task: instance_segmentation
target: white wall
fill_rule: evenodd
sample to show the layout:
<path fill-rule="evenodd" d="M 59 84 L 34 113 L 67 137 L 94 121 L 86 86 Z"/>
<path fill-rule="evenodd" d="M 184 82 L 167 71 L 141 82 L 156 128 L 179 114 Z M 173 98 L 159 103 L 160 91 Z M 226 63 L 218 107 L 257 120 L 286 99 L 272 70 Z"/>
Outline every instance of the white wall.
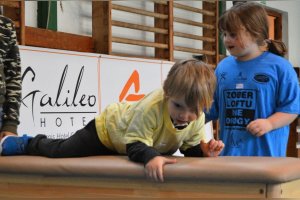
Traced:
<path fill-rule="evenodd" d="M 70 33 L 74 33 L 82 35 L 92 35 L 92 23 L 91 19 L 92 13 L 92 2 L 90 1 L 57 1 L 57 21 L 58 31 L 60 31 Z"/>
<path fill-rule="evenodd" d="M 28 26 L 37 27 L 37 2 L 35 1 L 26 1 L 25 4 L 25 25 Z"/>
<path fill-rule="evenodd" d="M 286 35 L 282 35 L 288 40 L 286 44 L 288 46 L 288 50 L 289 60 L 294 66 L 300 67 L 300 21 L 299 23 L 300 17 L 300 11 L 299 13 L 300 5 L 300 1 L 296 0 L 292 0 L 294 1 L 266 1 L 266 4 L 268 7 L 275 8 L 280 11 L 286 12 L 287 16 L 284 15 L 283 27 L 283 31 L 287 31 Z"/>
<path fill-rule="evenodd" d="M 92 8 L 91 1 L 58 1 L 58 31 L 78 34 L 83 35 L 92 35 L 92 24 L 91 20 Z M 300 66 L 300 42 L 299 38 L 300 32 L 300 22 L 299 24 L 300 14 L 299 10 L 300 6 L 300 1 L 296 0 L 285 1 L 265 1 L 266 6 L 270 7 L 282 12 L 284 17 L 283 26 L 284 31 L 283 36 L 284 41 L 288 47 L 289 53 L 288 58 L 294 66 Z M 113 35 L 116 36 L 133 37 L 137 39 L 152 41 L 153 39 L 153 34 L 127 29 L 113 27 Z M 124 14 L 124 12 L 116 11 L 112 12 L 113 19 L 136 23 L 140 23 L 148 25 L 153 25 L 153 19 L 149 19 L 149 17 L 139 17 L 138 15 L 130 14 Z M 127 45 L 117 44 L 113 43 L 113 51 L 118 52 L 125 52 L 141 55 L 147 55 L 152 56 L 154 52 L 153 48 L 145 47 L 133 46 L 129 49 Z M 25 1 L 26 11 L 26 25 L 36 27 L 36 1 Z M 153 8 L 152 3 L 147 1 L 114 1 L 114 4 L 129 5 L 133 7 L 146 9 L 151 11 Z M 175 37 L 174 40 L 175 45 L 184 45 L 193 48 L 201 48 L 201 42 L 192 42 L 187 39 L 183 39 Z M 194 34 L 201 33 L 201 28 L 195 28 L 174 23 L 174 29 L 176 30 Z M 202 20 L 201 16 L 196 14 L 192 15 L 176 9 L 174 11 L 174 15 L 201 22 Z M 200 1 L 181 1 L 180 3 L 188 5 L 200 7 L 201 3 Z M 191 54 L 176 52 L 173 54 L 178 58 L 187 58 L 191 57 Z M 229 0 L 226 5 L 230 7 L 232 4 Z M 59 7 L 62 5 L 63 10 Z"/>

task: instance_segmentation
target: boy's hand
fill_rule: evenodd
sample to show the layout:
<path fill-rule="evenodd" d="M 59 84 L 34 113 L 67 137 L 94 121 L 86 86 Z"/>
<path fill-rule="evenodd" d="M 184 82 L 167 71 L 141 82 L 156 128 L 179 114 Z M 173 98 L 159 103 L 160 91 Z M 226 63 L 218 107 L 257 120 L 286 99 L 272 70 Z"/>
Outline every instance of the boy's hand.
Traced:
<path fill-rule="evenodd" d="M 221 140 L 218 140 L 212 139 L 207 143 L 206 143 L 202 140 L 201 139 L 200 145 L 201 149 L 203 152 L 204 156 L 209 157 L 215 157 L 219 155 L 223 149 L 225 145 L 224 144 Z"/>
<path fill-rule="evenodd" d="M 156 156 L 147 163 L 145 167 L 145 173 L 147 177 L 155 181 L 159 181 L 163 182 L 164 181 L 163 174 L 163 169 L 164 165 L 169 164 L 173 164 L 177 162 L 176 159 L 166 158 L 162 156 Z"/>

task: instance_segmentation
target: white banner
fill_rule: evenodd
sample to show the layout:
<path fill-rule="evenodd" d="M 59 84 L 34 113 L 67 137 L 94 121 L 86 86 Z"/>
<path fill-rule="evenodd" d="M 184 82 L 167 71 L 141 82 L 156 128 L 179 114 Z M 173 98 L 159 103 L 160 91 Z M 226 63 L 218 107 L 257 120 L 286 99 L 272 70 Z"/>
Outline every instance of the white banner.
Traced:
<path fill-rule="evenodd" d="M 99 113 L 98 90 L 98 59 L 99 55 L 95 54 L 83 54 L 72 52 L 38 48 L 26 47 L 21 46 L 20 49 L 23 77 L 22 90 L 22 102 L 20 110 L 20 123 L 18 131 L 21 135 L 25 133 L 29 135 L 44 134 L 52 138 L 66 138 L 73 134 L 75 131 L 84 126 Z"/>
<path fill-rule="evenodd" d="M 101 55 L 100 60 L 100 77 L 101 99 L 101 111 L 109 104 L 113 102 L 120 102 L 125 101 L 132 102 L 137 101 L 143 97 L 146 94 L 157 88 L 161 88 L 161 61 L 133 58 L 117 57 L 115 56 Z"/>
<path fill-rule="evenodd" d="M 173 62 L 163 61 L 162 64 L 162 85 L 164 81 L 167 77 L 168 73 L 173 65 L 175 63 Z"/>

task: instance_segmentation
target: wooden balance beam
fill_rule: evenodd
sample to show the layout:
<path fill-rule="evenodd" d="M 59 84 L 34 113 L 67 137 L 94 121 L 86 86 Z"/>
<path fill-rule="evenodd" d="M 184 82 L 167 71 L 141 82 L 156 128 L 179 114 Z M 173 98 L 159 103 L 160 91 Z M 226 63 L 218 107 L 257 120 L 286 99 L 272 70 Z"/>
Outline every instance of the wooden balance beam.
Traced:
<path fill-rule="evenodd" d="M 13 156 L 9 157 L 0 157 L 0 199 L 39 198 L 49 199 L 58 198 L 70 199 L 81 198 L 100 198 L 145 199 L 154 198 L 161 199 L 184 198 L 220 198 L 224 199 L 243 198 L 269 199 L 274 198 L 295 198 L 300 199 L 300 159 L 296 158 L 247 157 L 190 158 L 178 157 L 176 164 L 166 165 L 164 171 L 165 182 L 161 183 L 152 181 L 145 178 L 143 165 L 129 161 L 127 156 L 98 156 L 78 158 L 70 158 L 56 159 L 34 156 Z"/>

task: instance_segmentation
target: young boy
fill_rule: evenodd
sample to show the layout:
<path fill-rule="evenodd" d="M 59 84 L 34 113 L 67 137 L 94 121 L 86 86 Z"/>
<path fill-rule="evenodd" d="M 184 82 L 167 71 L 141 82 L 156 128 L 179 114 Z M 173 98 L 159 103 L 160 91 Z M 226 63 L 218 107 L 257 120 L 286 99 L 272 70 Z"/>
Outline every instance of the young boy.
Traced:
<path fill-rule="evenodd" d="M 171 69 L 164 83 L 163 88 L 153 91 L 138 102 L 131 104 L 126 102 L 111 104 L 98 116 L 85 127 L 77 132 L 69 138 L 65 139 L 49 139 L 44 135 L 38 135 L 32 138 L 26 136 L 18 137 L 9 136 L 3 139 L 0 144 L 2 148 L 2 155 L 18 155 L 22 154 L 35 155 L 57 158 L 99 155 L 106 155 L 127 154 L 132 161 L 144 163 L 145 167 L 146 176 L 157 181 L 163 181 L 163 166 L 166 164 L 173 164 L 177 159 L 164 157 L 164 155 L 171 155 L 179 148 L 185 156 L 214 156 L 219 155 L 224 146 L 223 142 L 212 139 L 207 143 L 205 143 L 204 123 L 205 117 L 202 110 L 210 108 L 212 101 L 216 83 L 214 71 L 202 62 L 195 60 L 187 60 L 175 64 Z"/>

